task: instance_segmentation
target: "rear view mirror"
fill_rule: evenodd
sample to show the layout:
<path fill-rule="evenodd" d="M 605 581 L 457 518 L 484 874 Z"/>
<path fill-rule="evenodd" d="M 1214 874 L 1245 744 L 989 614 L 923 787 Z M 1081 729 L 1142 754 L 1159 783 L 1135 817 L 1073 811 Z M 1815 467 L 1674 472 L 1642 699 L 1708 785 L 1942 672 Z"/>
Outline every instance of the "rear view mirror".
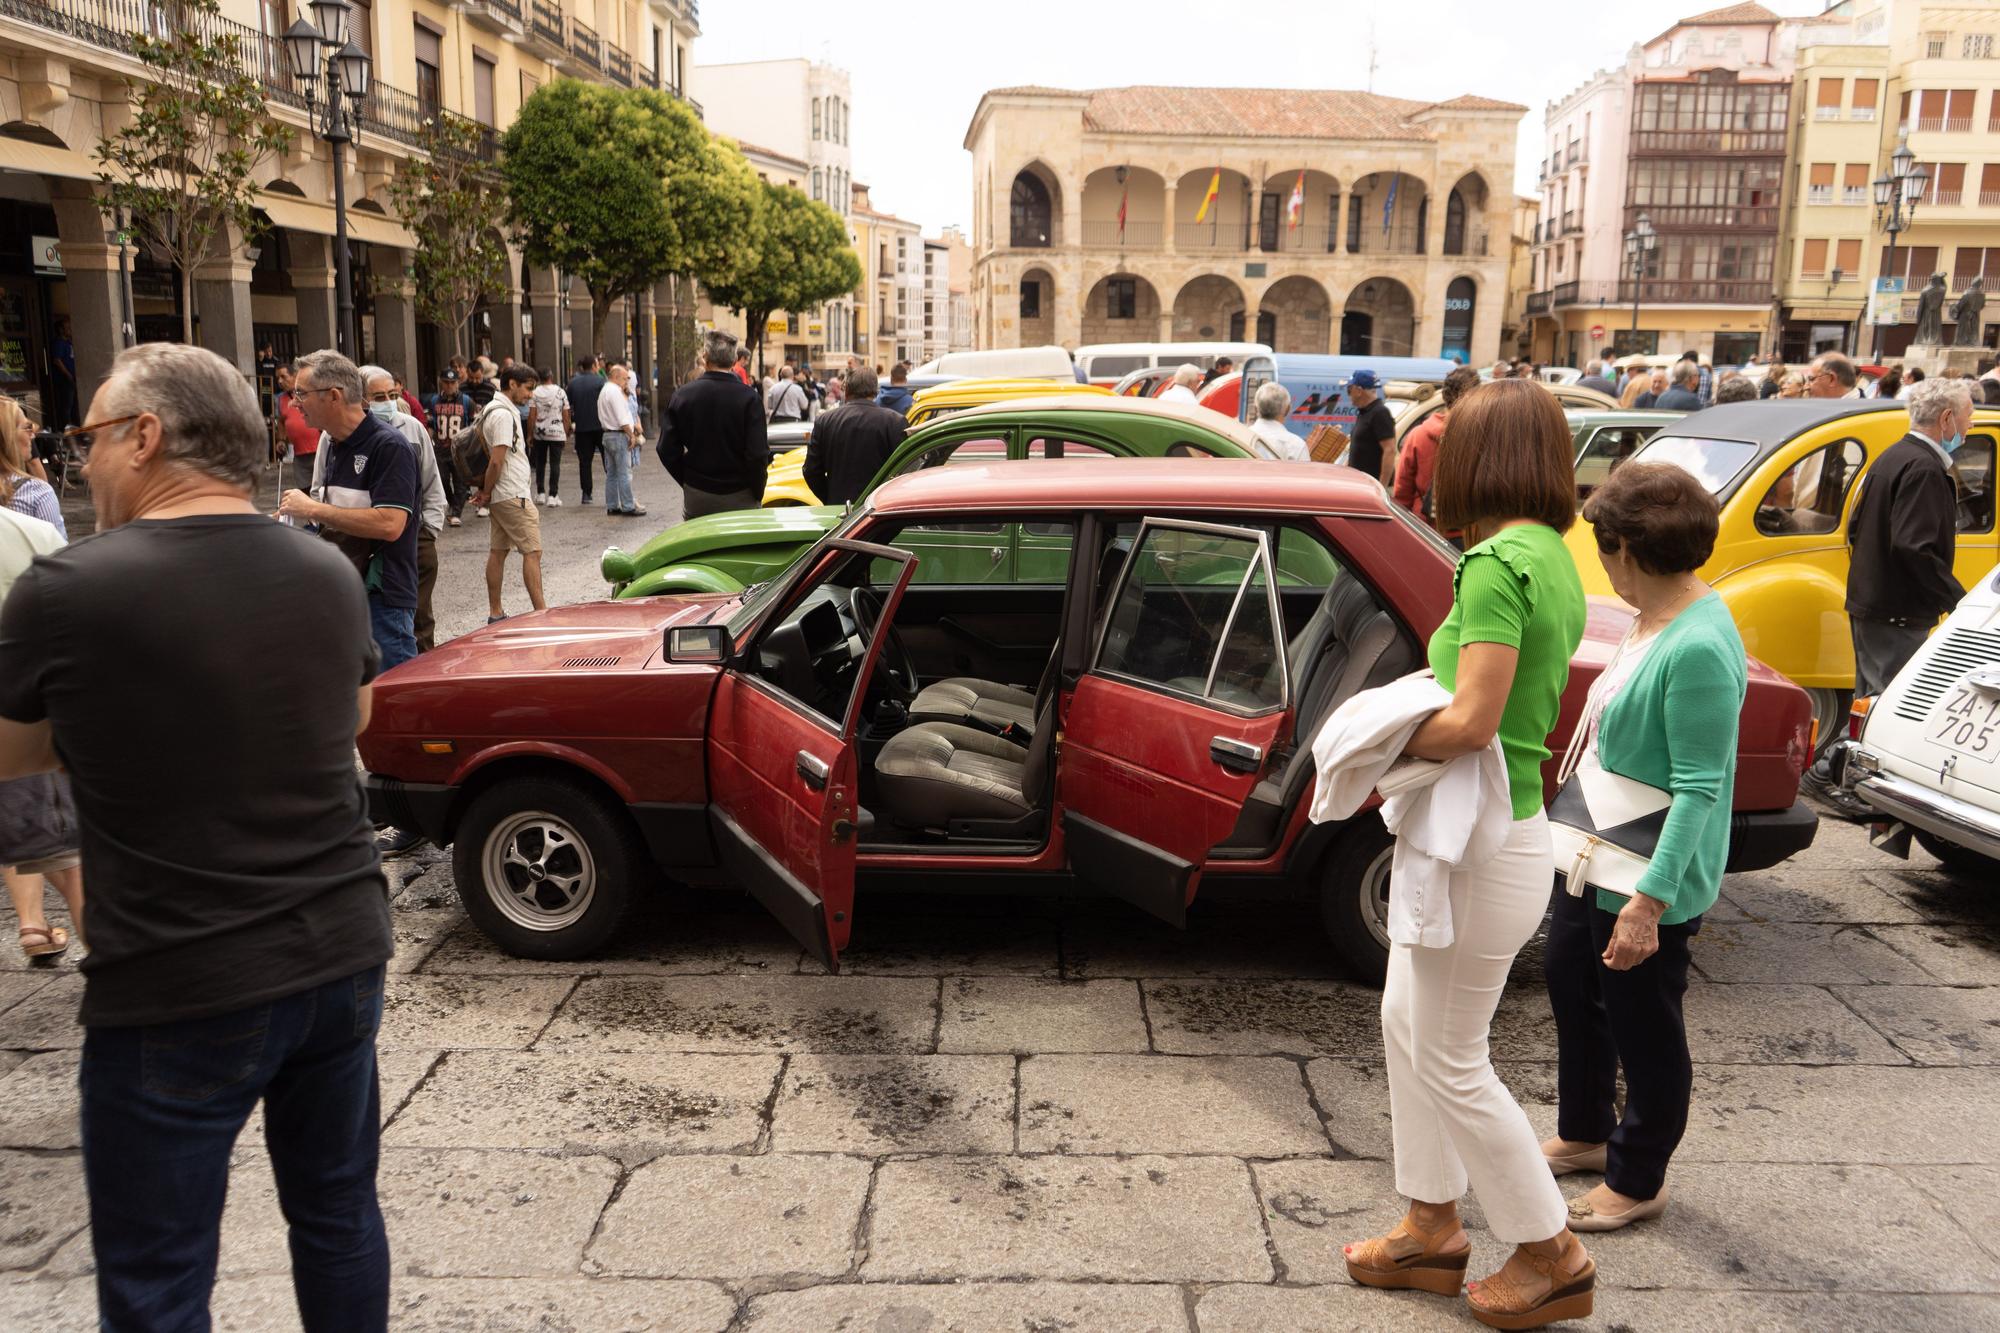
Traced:
<path fill-rule="evenodd" d="M 670 661 L 678 663 L 702 663 L 721 664 L 728 660 L 731 647 L 727 628 L 719 625 L 670 626 L 667 635 L 667 656 Z"/>

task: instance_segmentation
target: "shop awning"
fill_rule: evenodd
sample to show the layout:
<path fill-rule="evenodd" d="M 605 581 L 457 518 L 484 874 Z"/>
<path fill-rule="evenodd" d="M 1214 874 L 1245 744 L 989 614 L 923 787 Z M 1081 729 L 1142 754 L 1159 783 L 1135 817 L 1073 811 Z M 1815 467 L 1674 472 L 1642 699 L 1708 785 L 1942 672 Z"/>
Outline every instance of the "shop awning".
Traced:
<path fill-rule="evenodd" d="M 98 180 L 97 166 L 90 158 L 74 149 L 52 146 L 10 136 L 0 135 L 0 168 L 78 180 Z"/>
<path fill-rule="evenodd" d="M 331 237 L 337 234 L 335 211 L 330 207 L 291 196 L 262 192 L 258 196 L 257 205 L 275 225 L 306 233 Z M 350 208 L 348 212 L 348 231 L 354 240 L 412 250 L 416 244 L 415 236 L 401 225 L 382 215 L 370 211 Z"/>

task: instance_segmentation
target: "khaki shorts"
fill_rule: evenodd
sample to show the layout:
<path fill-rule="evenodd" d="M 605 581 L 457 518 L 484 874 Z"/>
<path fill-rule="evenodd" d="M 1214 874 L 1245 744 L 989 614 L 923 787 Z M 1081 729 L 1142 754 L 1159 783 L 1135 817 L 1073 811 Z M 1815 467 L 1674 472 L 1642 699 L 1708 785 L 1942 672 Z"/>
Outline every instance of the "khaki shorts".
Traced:
<path fill-rule="evenodd" d="M 526 554 L 540 553 L 542 547 L 538 510 L 531 501 L 524 498 L 490 503 L 490 550 L 503 552 L 513 550 Z"/>

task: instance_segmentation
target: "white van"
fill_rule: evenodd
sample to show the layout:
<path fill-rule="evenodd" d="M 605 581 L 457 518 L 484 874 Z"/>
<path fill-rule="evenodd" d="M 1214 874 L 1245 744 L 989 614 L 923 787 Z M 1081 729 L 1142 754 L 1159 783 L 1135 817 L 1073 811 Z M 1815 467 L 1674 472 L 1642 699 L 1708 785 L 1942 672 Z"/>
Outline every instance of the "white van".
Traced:
<path fill-rule="evenodd" d="M 1219 357 L 1229 357 L 1240 367 L 1246 357 L 1254 355 L 1271 355 L 1271 348 L 1264 344 L 1241 342 L 1136 342 L 1086 345 L 1075 352 L 1076 377 L 1082 382 L 1111 386 L 1133 371 L 1156 366 L 1175 366 L 1189 362 L 1207 371 Z"/>
<path fill-rule="evenodd" d="M 912 369 L 911 377 L 960 377 L 1070 380 L 1074 378 L 1074 364 L 1068 351 L 1056 345 L 1025 348 L 1007 348 L 949 353 Z"/>

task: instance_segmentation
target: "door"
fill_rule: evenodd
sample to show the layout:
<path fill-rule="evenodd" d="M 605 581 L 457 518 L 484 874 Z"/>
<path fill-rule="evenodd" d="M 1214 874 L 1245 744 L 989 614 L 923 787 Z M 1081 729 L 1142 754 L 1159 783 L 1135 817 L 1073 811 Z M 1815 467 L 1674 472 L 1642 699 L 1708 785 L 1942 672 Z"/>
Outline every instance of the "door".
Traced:
<path fill-rule="evenodd" d="M 1259 228 L 1259 246 L 1263 252 L 1276 252 L 1279 247 L 1279 225 L 1280 197 L 1277 193 L 1265 192 L 1261 198 Z"/>
<path fill-rule="evenodd" d="M 1078 876 L 1172 924 L 1183 925 L 1208 852 L 1228 836 L 1290 715 L 1291 692 L 1269 535 L 1242 527 L 1148 519 L 1140 527 L 1097 640 L 1064 714 L 1058 745 L 1058 798 L 1070 867 Z"/>
<path fill-rule="evenodd" d="M 888 547 L 834 538 L 823 544 L 812 569 L 785 593 L 777 608 L 734 653 L 711 702 L 707 747 L 711 824 L 724 868 L 833 973 L 852 928 L 857 814 L 855 732 L 883 651 L 885 636 L 917 564 L 916 556 Z"/>

